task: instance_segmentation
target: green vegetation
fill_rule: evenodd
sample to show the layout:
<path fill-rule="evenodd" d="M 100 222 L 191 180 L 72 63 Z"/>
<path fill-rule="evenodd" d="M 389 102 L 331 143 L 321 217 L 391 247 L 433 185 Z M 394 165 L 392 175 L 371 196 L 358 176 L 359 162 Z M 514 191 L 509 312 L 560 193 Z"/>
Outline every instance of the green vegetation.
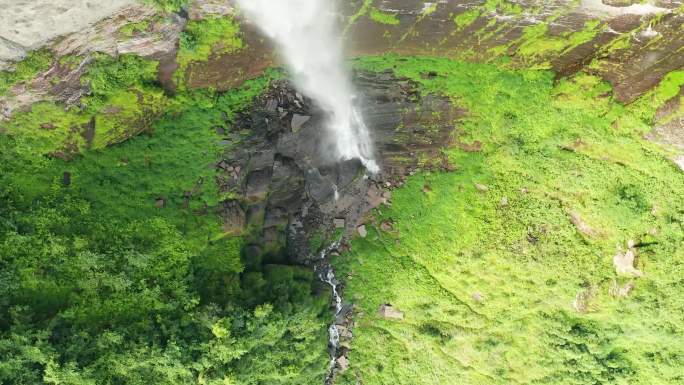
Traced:
<path fill-rule="evenodd" d="M 527 27 L 524 30 L 520 45 L 517 49 L 517 54 L 528 59 L 536 59 L 547 58 L 553 54 L 559 54 L 567 52 L 576 47 L 592 40 L 599 32 L 601 23 L 597 20 L 585 22 L 584 29 L 578 31 L 565 33 L 559 36 L 548 36 L 548 24 L 542 23 Z"/>
<path fill-rule="evenodd" d="M 665 103 L 673 99 L 679 95 L 682 86 L 684 86 L 684 71 L 673 71 L 665 76 L 659 84 L 659 85 L 630 105 L 629 109 L 633 114 L 637 116 L 642 120 L 648 122 L 652 125 L 656 124 L 656 110 Z M 674 111 L 672 115 L 663 118 L 663 120 L 671 119 L 679 115 L 679 111 Z M 647 133 L 647 130 L 642 130 L 643 135 Z"/>
<path fill-rule="evenodd" d="M 430 15 L 434 13 L 437 9 L 438 8 L 438 4 L 436 3 L 434 3 L 429 6 L 428 6 L 421 11 L 421 17 L 425 17 Z"/>
<path fill-rule="evenodd" d="M 315 278 L 309 268 L 263 264 L 243 260 L 241 253 L 245 238 L 224 233 L 217 213 L 220 198 L 214 167 L 224 149 L 215 127 L 227 129 L 236 112 L 248 107 L 278 73 L 271 72 L 225 94 L 206 89 L 180 93 L 172 98 L 165 95 L 156 81 L 156 62 L 132 56 L 113 58 L 98 56 L 89 66 L 83 80 L 93 92 L 81 99 L 82 109 L 68 108 L 52 103 L 39 103 L 0 126 L 0 362 L 0 384 L 24 385 L 47 384 L 73 385 L 116 384 L 136 385 L 159 384 L 307 384 L 320 382 L 327 367 L 328 294 L 313 295 Z"/>
<path fill-rule="evenodd" d="M 240 35 L 240 24 L 231 17 L 223 17 L 221 18 L 212 18 L 201 20 L 190 20 L 181 35 L 180 45 L 177 57 L 179 68 L 177 72 L 177 77 L 178 83 L 182 86 L 188 75 L 187 70 L 190 63 L 207 61 L 211 55 L 218 54 L 224 54 L 238 51 L 244 47 L 244 43 Z"/>
<path fill-rule="evenodd" d="M 374 7 L 370 9 L 369 18 L 374 21 L 381 24 L 396 26 L 400 24 L 400 21 L 396 15 L 397 14 L 384 12 Z"/>
<path fill-rule="evenodd" d="M 33 155 L 50 155 L 67 159 L 71 158 L 86 148 L 99 149 L 124 140 L 148 128 L 153 120 L 160 115 L 166 101 L 162 91 L 156 84 L 156 71 L 158 63 L 131 55 L 123 55 L 116 59 L 103 55 L 96 55 L 82 80 L 91 90 L 90 95 L 81 99 L 84 108 L 80 109 L 74 107 L 67 109 L 52 102 L 44 102 L 33 105 L 30 110 L 17 113 L 10 122 L 0 122 L 0 129 L 10 134 L 16 142 L 16 151 L 25 159 L 37 160 Z M 68 64 L 69 60 L 64 59 L 59 61 Z"/>
<path fill-rule="evenodd" d="M 506 0 L 487 0 L 483 6 L 483 9 L 487 11 L 494 12 L 505 15 L 517 15 L 522 13 L 523 9 L 520 4 Z"/>
<path fill-rule="evenodd" d="M 471 9 L 454 17 L 454 21 L 456 25 L 458 30 L 463 29 L 475 22 L 480 16 L 480 9 Z"/>
<path fill-rule="evenodd" d="M 0 97 L 15 85 L 21 82 L 26 82 L 34 79 L 39 73 L 48 69 L 52 61 L 52 53 L 48 50 L 44 49 L 30 52 L 24 59 L 16 64 L 14 70 L 8 71 L 0 71 Z"/>
<path fill-rule="evenodd" d="M 164 11 L 169 12 L 179 12 L 183 8 L 187 6 L 190 0 L 143 0 L 144 2 L 154 6 Z"/>
<path fill-rule="evenodd" d="M 123 36 L 128 38 L 132 37 L 138 33 L 144 32 L 148 30 L 150 26 L 150 20 L 145 20 L 140 22 L 134 23 L 130 23 L 126 25 L 119 29 L 119 33 Z"/>
<path fill-rule="evenodd" d="M 348 22 L 343 31 L 343 35 L 346 35 L 350 27 L 355 24 L 358 19 L 366 15 L 370 10 L 372 6 L 372 0 L 363 0 L 361 6 L 357 12 L 350 17 Z"/>
<path fill-rule="evenodd" d="M 678 384 L 684 382 L 684 301 L 682 297 L 684 269 L 684 176 L 658 147 L 642 139 L 653 115 L 643 114 L 640 105 L 625 107 L 612 100 L 610 86 L 584 73 L 554 84 L 552 72 L 530 70 L 512 71 L 489 65 L 453 62 L 445 59 L 389 57 L 359 59 L 357 67 L 375 71 L 389 70 L 420 83 L 423 93 L 445 94 L 468 112 L 453 139 L 464 143 L 482 141 L 482 152 L 444 149 L 456 171 L 449 173 L 421 173 L 393 192 L 392 205 L 374 213 L 367 238 L 354 240 L 351 251 L 337 259 L 338 276 L 348 277 L 344 296 L 358 306 L 350 357 L 351 366 L 337 383 L 390 384 Z M 630 239 L 637 244 L 636 268 L 644 272 L 642 277 L 615 274 L 612 257 L 625 250 Z M 681 81 L 677 73 L 670 75 L 647 100 L 667 98 Z M 404 320 L 383 319 L 378 314 L 379 305 L 387 303 L 404 313 Z M 394 230 L 385 232 L 375 225 L 391 219 Z M 440 74 L 436 77 L 420 76 L 430 71 Z"/>

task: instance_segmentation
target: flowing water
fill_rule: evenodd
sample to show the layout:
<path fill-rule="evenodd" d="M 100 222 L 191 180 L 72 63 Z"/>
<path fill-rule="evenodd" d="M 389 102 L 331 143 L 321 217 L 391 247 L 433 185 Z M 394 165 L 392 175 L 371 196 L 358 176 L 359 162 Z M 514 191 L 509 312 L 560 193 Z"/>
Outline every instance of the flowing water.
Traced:
<path fill-rule="evenodd" d="M 332 298 L 335 308 L 335 319 L 328 328 L 329 336 L 328 345 L 330 356 L 330 362 L 324 384 L 327 385 L 333 384 L 336 373 L 337 362 L 339 358 L 340 348 L 340 335 L 337 326 L 338 319 L 341 314 L 343 309 L 342 302 L 342 297 L 339 291 L 339 283 L 336 278 L 333 267 L 328 262 L 328 258 L 331 252 L 337 250 L 342 240 L 338 240 L 327 247 L 320 254 L 320 261 L 315 267 L 315 271 L 320 281 L 328 284 L 332 290 Z"/>
<path fill-rule="evenodd" d="M 328 284 L 332 289 L 333 299 L 335 306 L 335 321 L 328 328 L 329 335 L 328 346 L 330 354 L 330 361 L 327 374 L 325 380 L 325 384 L 332 384 L 336 373 L 337 360 L 339 359 L 340 341 L 340 335 L 337 326 L 337 318 L 342 312 L 342 298 L 339 292 L 338 287 L 339 283 L 336 279 L 333 268 L 326 264 L 316 269 L 320 280 Z"/>
<path fill-rule="evenodd" d="M 358 108 L 348 72 L 345 66 L 341 33 L 337 21 L 337 15 L 333 0 L 237 0 L 241 12 L 275 43 L 298 88 L 328 114 L 326 125 L 328 132 L 329 146 L 335 161 L 354 159 L 359 159 L 370 173 L 376 173 L 380 170 L 374 159 L 369 131 Z M 343 312 L 342 299 L 334 272 L 327 260 L 328 254 L 340 245 L 337 241 L 323 251 L 316 272 L 320 280 L 331 286 L 335 311 L 335 321 L 329 326 L 329 338 L 330 362 L 325 384 L 331 384 L 334 380 L 340 352 L 340 336 L 337 323 Z M 335 187 L 335 199 L 339 195 Z"/>
<path fill-rule="evenodd" d="M 262 32 L 276 43 L 279 52 L 293 76 L 295 83 L 300 90 L 317 103 L 320 108 L 328 113 L 327 128 L 329 132 L 330 146 L 336 160 L 360 159 L 366 168 L 372 173 L 380 171 L 374 159 L 372 145 L 368 129 L 355 105 L 355 97 L 348 72 L 345 68 L 341 33 L 338 24 L 333 0 L 237 0 L 241 10 Z"/>

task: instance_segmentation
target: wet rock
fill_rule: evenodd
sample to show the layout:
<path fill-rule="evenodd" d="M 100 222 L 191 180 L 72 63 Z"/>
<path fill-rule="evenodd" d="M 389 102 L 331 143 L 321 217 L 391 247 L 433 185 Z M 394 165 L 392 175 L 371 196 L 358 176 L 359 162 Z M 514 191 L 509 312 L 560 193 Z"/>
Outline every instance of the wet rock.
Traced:
<path fill-rule="evenodd" d="M 299 132 L 303 125 L 308 122 L 311 118 L 310 116 L 301 115 L 297 114 L 294 114 L 291 121 L 291 128 L 294 133 Z"/>
<path fill-rule="evenodd" d="M 369 208 L 370 209 L 376 208 L 387 201 L 382 195 L 383 194 L 382 190 L 377 187 L 373 185 L 368 189 L 366 197 L 366 201 Z"/>
<path fill-rule="evenodd" d="M 401 320 L 404 318 L 404 314 L 400 311 L 394 308 L 392 305 L 388 304 L 384 304 L 380 306 L 379 310 L 379 314 L 382 318 L 389 319 Z"/>
<path fill-rule="evenodd" d="M 342 356 L 338 358 L 336 363 L 339 373 L 343 373 L 349 369 L 350 364 L 346 356 Z"/>
<path fill-rule="evenodd" d="M 366 225 L 362 225 L 357 227 L 357 231 L 358 235 L 362 238 L 365 238 L 367 235 L 367 230 L 365 226 Z"/>
<path fill-rule="evenodd" d="M 244 211 L 240 204 L 236 201 L 228 201 L 223 203 L 222 207 L 219 214 L 222 219 L 224 232 L 236 235 L 240 234 L 244 228 L 246 223 L 246 216 Z"/>
<path fill-rule="evenodd" d="M 270 180 L 270 170 L 260 170 L 251 172 L 247 177 L 246 188 L 246 198 L 250 200 L 260 200 L 265 198 L 269 190 Z"/>
<path fill-rule="evenodd" d="M 353 312 L 354 308 L 353 304 L 345 303 L 340 311 L 336 316 L 335 323 L 337 325 L 348 325 L 351 319 Z"/>
<path fill-rule="evenodd" d="M 353 336 L 352 332 L 347 327 L 340 325 L 336 325 L 335 328 L 336 326 L 339 335 L 341 339 L 351 339 Z"/>
<path fill-rule="evenodd" d="M 270 113 L 275 113 L 275 112 L 278 108 L 278 101 L 275 99 L 269 99 L 265 107 L 266 111 Z"/>
<path fill-rule="evenodd" d="M 322 175 L 318 169 L 310 169 L 306 176 L 306 184 L 308 193 L 311 198 L 317 201 L 323 201 L 334 197 L 336 189 L 333 181 L 326 178 Z"/>

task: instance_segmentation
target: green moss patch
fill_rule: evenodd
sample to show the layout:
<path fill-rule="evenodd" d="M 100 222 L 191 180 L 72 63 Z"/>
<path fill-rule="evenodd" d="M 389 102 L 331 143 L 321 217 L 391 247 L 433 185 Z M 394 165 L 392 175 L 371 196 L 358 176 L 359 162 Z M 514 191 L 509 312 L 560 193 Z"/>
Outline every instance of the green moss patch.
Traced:
<path fill-rule="evenodd" d="M 217 17 L 201 20 L 190 20 L 181 35 L 180 45 L 177 57 L 179 68 L 176 75 L 179 85 L 183 85 L 187 74 L 187 70 L 189 65 L 194 62 L 205 62 L 213 55 L 225 54 L 237 51 L 244 47 L 244 43 L 240 35 L 240 28 L 238 22 L 231 17 Z"/>
<path fill-rule="evenodd" d="M 40 73 L 48 69 L 52 61 L 52 54 L 49 50 L 41 49 L 29 53 L 28 56 L 16 64 L 14 70 L 8 71 L 0 71 L 0 96 L 4 94 L 15 85 L 21 82 L 26 82 L 32 80 Z"/>
<path fill-rule="evenodd" d="M 386 25 L 396 26 L 400 24 L 400 21 L 397 16 L 393 13 L 384 12 L 374 7 L 370 9 L 369 16 L 370 19 L 378 23 Z"/>
<path fill-rule="evenodd" d="M 480 17 L 481 13 L 479 9 L 472 9 L 458 15 L 454 17 L 454 22 L 458 30 L 464 29 L 465 28 L 473 23 Z"/>

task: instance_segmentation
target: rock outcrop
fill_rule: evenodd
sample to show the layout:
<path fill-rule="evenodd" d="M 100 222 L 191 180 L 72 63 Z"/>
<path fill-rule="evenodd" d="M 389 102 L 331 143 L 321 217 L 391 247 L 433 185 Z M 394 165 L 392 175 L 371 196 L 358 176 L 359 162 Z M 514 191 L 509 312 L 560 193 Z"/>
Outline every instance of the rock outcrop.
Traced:
<path fill-rule="evenodd" d="M 0 70 L 7 68 L 12 61 L 18 60 L 25 56 L 28 51 L 42 47 L 61 37 L 90 28 L 92 24 L 110 17 L 125 8 L 136 4 L 135 0 L 111 0 L 105 1 L 79 0 L 0 0 L 0 53 Z"/>
<path fill-rule="evenodd" d="M 362 94 L 367 96 L 362 105 L 368 123 L 376 128 L 374 140 L 382 155 L 382 173 L 368 176 L 359 161 L 353 160 L 337 163 L 332 160 L 328 151 L 331 139 L 323 124 L 324 113 L 314 107 L 310 101 L 294 90 L 287 81 L 276 81 L 256 102 L 253 108 L 237 118 L 236 127 L 225 138 L 226 148 L 223 160 L 217 166 L 220 172 L 218 180 L 221 191 L 232 198 L 223 202 L 221 213 L 227 232 L 249 234 L 251 242 L 247 249 L 251 258 L 268 262 L 313 263 L 320 259 L 321 253 L 329 244 L 353 233 L 365 212 L 387 201 L 383 194 L 385 187 L 401 182 L 403 177 L 416 168 L 442 168 L 442 162 L 420 164 L 417 159 L 433 159 L 453 129 L 455 109 L 447 99 L 430 95 L 422 97 L 416 92 L 416 85 L 405 79 L 397 79 L 393 75 L 359 73 L 355 78 Z M 399 156 L 410 152 L 413 157 Z"/>

